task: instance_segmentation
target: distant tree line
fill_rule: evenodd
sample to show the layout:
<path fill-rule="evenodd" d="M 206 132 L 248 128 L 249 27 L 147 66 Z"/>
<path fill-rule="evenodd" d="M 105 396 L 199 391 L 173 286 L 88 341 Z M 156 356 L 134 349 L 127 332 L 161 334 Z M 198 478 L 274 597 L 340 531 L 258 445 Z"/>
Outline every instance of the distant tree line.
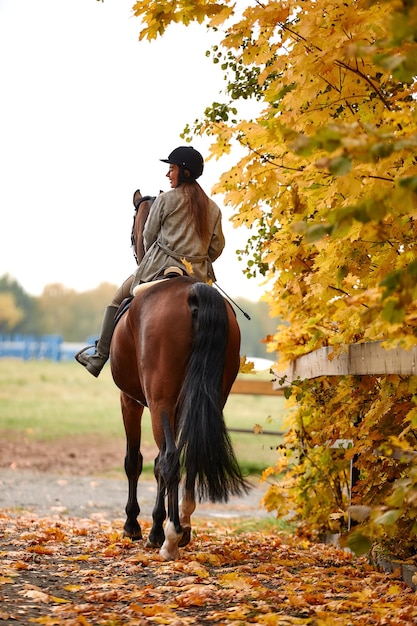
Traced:
<path fill-rule="evenodd" d="M 104 309 L 110 301 L 118 286 L 102 282 L 97 288 L 82 292 L 78 292 L 59 283 L 47 285 L 40 296 L 32 296 L 26 293 L 17 280 L 6 274 L 0 277 L 0 334 L 32 334 L 39 335 L 56 334 L 62 336 L 66 342 L 84 342 L 88 337 L 96 336 L 100 329 L 102 316 Z M 263 340 L 269 335 L 274 334 L 279 320 L 270 318 L 267 302 L 255 302 L 242 298 L 235 298 L 236 303 L 251 317 L 250 322 L 237 309 L 236 311 L 242 334 L 242 346 L 241 353 L 253 357 L 274 359 L 275 355 L 268 354 Z"/>

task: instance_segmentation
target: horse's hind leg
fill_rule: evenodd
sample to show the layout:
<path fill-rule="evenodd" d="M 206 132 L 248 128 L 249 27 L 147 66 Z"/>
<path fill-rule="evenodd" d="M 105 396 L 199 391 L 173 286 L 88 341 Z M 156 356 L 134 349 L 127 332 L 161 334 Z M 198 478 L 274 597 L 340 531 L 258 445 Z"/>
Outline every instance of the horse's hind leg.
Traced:
<path fill-rule="evenodd" d="M 191 538 L 191 516 L 195 510 L 196 506 L 195 500 L 194 487 L 192 488 L 186 488 L 180 501 L 179 507 L 180 521 L 183 533 L 181 539 L 179 543 L 179 547 L 184 547 L 190 542 Z"/>
<path fill-rule="evenodd" d="M 126 436 L 126 445 L 125 470 L 128 480 L 128 499 L 125 510 L 127 517 L 124 527 L 124 536 L 134 540 L 138 540 L 142 538 L 141 528 L 137 519 L 140 509 L 137 499 L 137 486 L 139 477 L 142 471 L 143 459 L 140 449 L 141 437 L 141 420 L 144 407 L 122 392 L 121 395 L 121 403 L 123 419 Z"/>
<path fill-rule="evenodd" d="M 165 499 L 165 485 L 160 473 L 160 469 L 159 465 L 160 453 L 155 460 L 154 469 L 154 473 L 157 483 L 157 495 L 155 505 L 152 513 L 153 523 L 148 539 L 145 546 L 151 548 L 156 547 L 161 547 L 165 539 L 165 536 L 163 526 L 166 516 Z"/>
<path fill-rule="evenodd" d="M 160 554 L 166 560 L 174 560 L 179 558 L 179 544 L 182 538 L 182 530 L 179 515 L 178 488 L 180 477 L 180 466 L 178 454 L 173 435 L 171 431 L 168 415 L 163 411 L 161 422 L 165 443 L 160 455 L 160 460 L 159 464 L 161 477 L 166 487 L 168 503 L 168 521 L 165 527 L 165 540 L 160 550 Z"/>
<path fill-rule="evenodd" d="M 174 560 L 180 557 L 179 548 L 183 533 L 179 519 L 178 486 L 169 488 L 168 491 L 168 521 L 165 528 L 165 540 L 160 550 L 160 554 L 166 560 Z"/>

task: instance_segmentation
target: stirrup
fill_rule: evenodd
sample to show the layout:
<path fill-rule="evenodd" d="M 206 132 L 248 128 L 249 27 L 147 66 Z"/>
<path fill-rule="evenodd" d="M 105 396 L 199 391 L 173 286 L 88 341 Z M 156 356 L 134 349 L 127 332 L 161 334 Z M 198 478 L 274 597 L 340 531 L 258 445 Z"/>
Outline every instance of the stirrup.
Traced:
<path fill-rule="evenodd" d="M 78 359 L 78 357 L 87 351 L 94 348 L 95 348 L 96 350 L 98 341 L 96 341 L 94 345 L 88 346 L 82 349 L 74 355 L 74 357 L 77 361 Z M 94 355 L 90 355 L 88 356 L 92 356 Z"/>

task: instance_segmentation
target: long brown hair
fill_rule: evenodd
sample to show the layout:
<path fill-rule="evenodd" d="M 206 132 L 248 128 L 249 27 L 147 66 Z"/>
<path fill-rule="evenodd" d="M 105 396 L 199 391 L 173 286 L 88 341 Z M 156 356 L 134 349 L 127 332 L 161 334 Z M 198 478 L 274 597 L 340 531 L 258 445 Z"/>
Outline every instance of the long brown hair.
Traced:
<path fill-rule="evenodd" d="M 202 241 L 206 241 L 209 235 L 208 228 L 208 215 L 209 199 L 205 192 L 195 180 L 188 182 L 183 182 L 182 185 L 188 198 L 188 210 L 190 219 L 195 226 L 196 231 Z"/>

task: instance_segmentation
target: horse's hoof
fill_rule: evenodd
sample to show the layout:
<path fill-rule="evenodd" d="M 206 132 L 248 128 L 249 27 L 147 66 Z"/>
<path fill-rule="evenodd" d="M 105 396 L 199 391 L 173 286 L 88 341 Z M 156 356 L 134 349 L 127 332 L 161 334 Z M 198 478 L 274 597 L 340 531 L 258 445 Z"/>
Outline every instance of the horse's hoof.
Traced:
<path fill-rule="evenodd" d="M 175 524 L 170 520 L 165 527 L 165 540 L 160 550 L 160 555 L 166 560 L 174 560 L 179 559 L 180 553 L 178 548 L 183 535 L 182 529 L 179 528 L 179 532 L 177 532 Z"/>
<path fill-rule="evenodd" d="M 165 540 L 165 534 L 163 528 L 161 529 L 154 529 L 152 528 L 150 532 L 146 543 L 146 547 L 153 548 L 160 548 L 163 544 Z"/>
<path fill-rule="evenodd" d="M 159 552 L 159 553 L 163 558 L 164 560 L 168 561 L 175 560 L 179 559 L 180 555 L 180 553 L 177 547 L 173 547 L 171 551 L 169 551 L 165 545 L 165 543 L 161 548 Z"/>
<path fill-rule="evenodd" d="M 140 526 L 137 527 L 137 528 L 133 530 L 129 530 L 128 528 L 124 527 L 123 532 L 123 537 L 125 538 L 129 538 L 133 541 L 137 541 L 142 540 L 142 532 Z"/>
<path fill-rule="evenodd" d="M 180 547 L 185 547 L 190 542 L 191 538 L 191 528 L 192 527 L 188 526 L 187 527 L 183 527 L 183 533 L 178 545 Z"/>
<path fill-rule="evenodd" d="M 132 534 L 125 531 L 123 533 L 123 538 L 127 538 L 132 540 L 133 541 L 138 541 L 142 540 L 142 533 Z"/>

